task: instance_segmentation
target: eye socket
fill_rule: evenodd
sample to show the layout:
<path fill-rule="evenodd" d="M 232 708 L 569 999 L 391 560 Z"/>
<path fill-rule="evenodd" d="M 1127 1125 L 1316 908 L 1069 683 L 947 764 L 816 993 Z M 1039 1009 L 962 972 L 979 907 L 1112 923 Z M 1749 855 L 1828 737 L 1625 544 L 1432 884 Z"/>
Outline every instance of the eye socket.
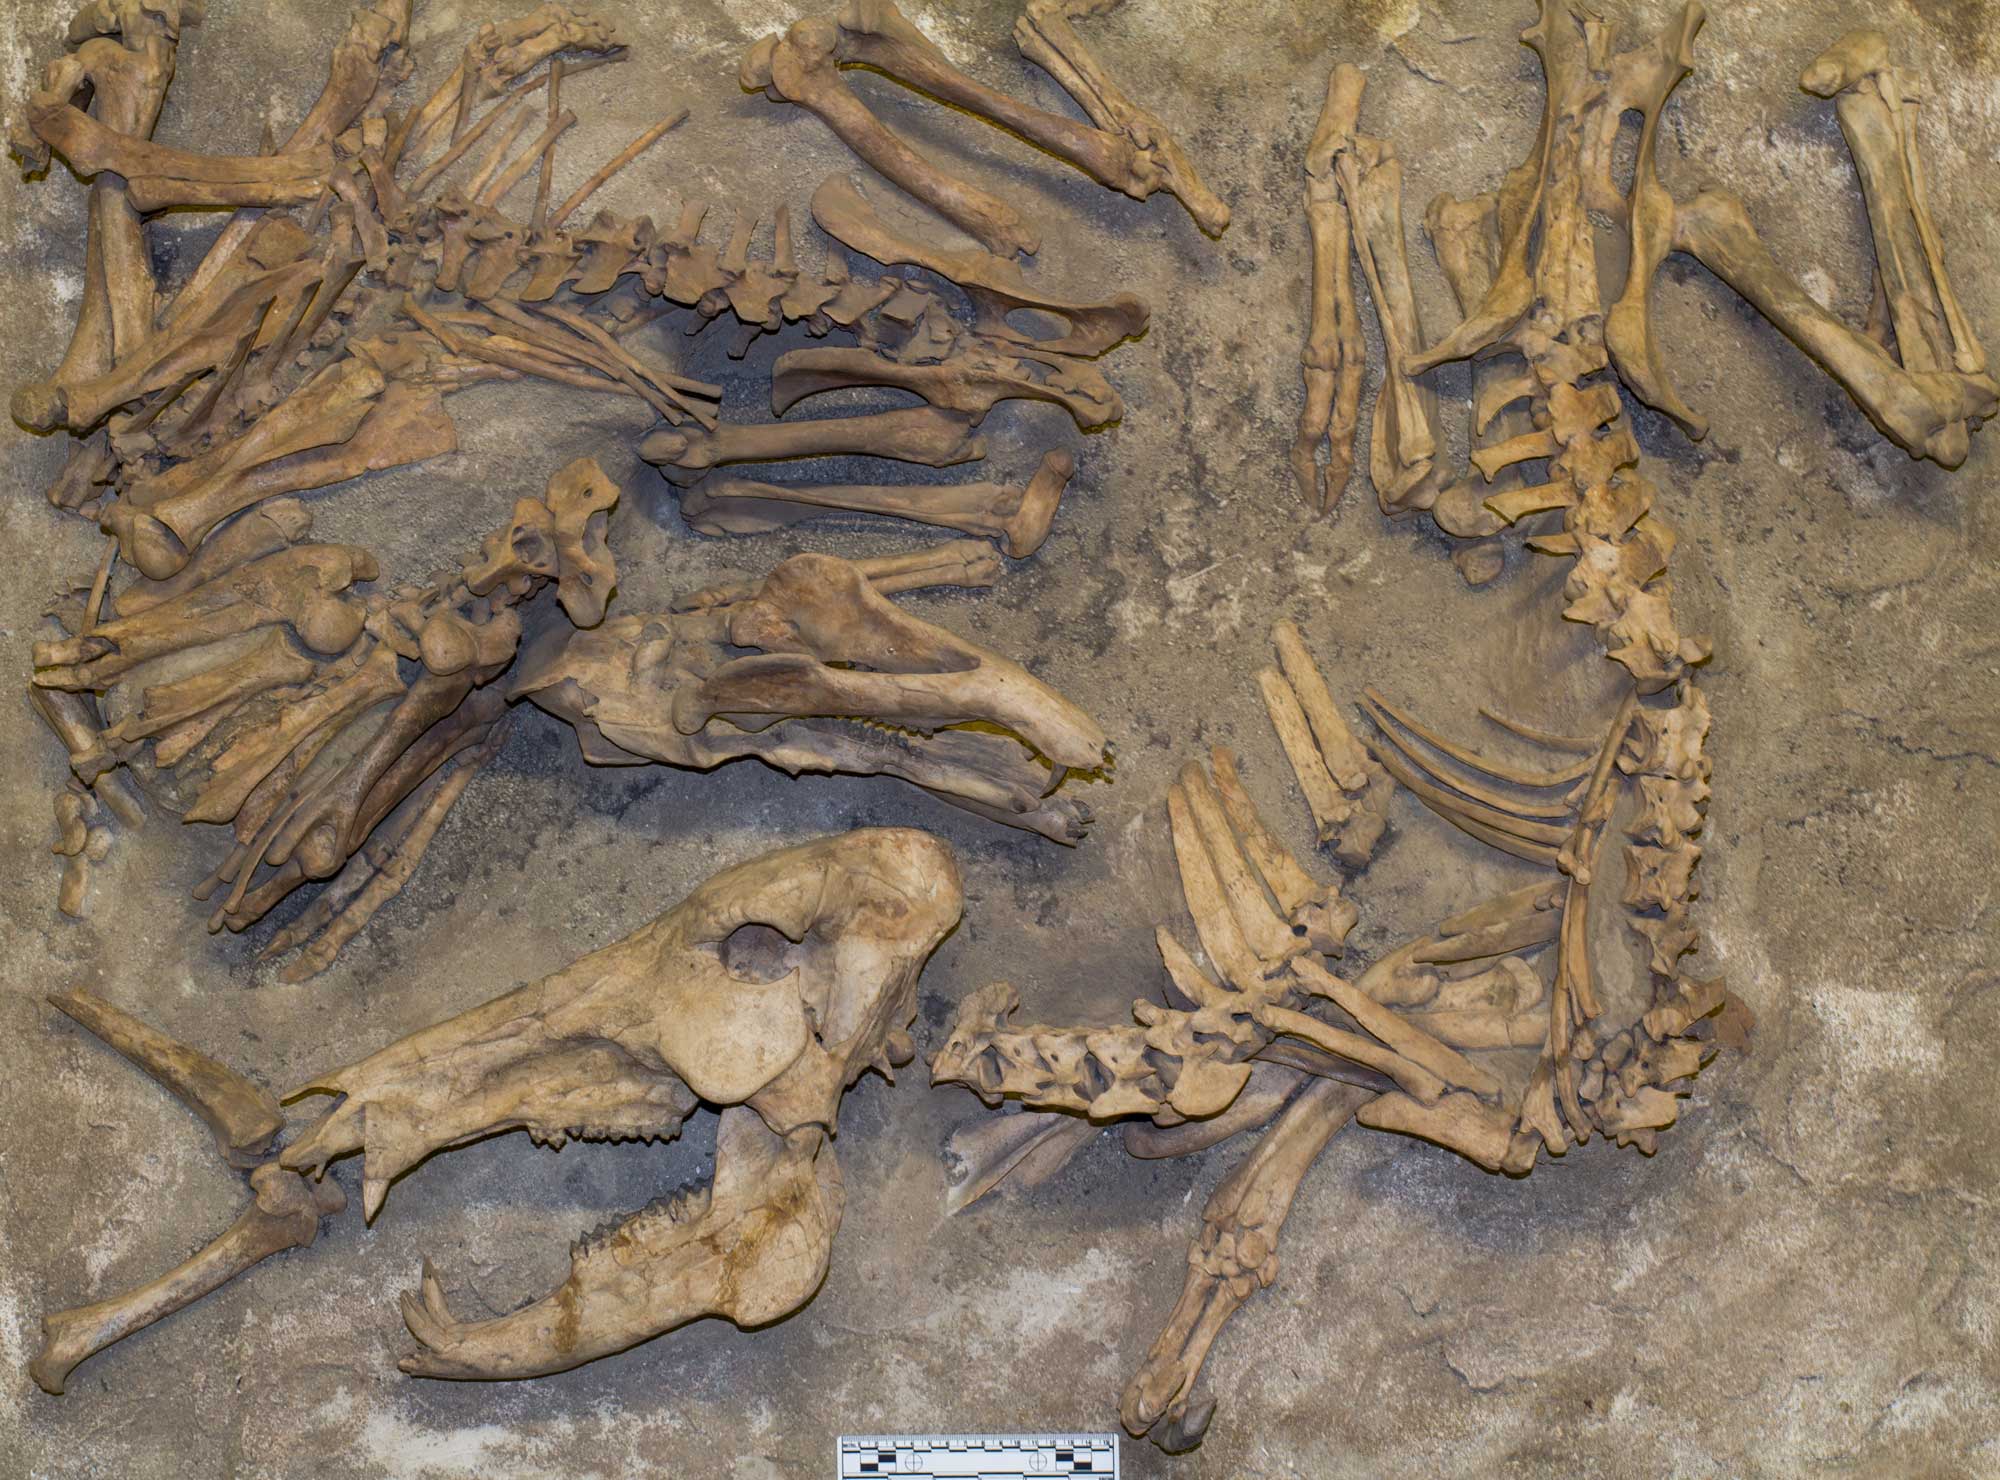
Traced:
<path fill-rule="evenodd" d="M 783 978 L 795 969 L 802 951 L 802 946 L 789 940 L 776 928 L 757 922 L 750 922 L 738 927 L 720 944 L 718 952 L 723 968 L 734 978 L 745 983 L 765 985 Z"/>

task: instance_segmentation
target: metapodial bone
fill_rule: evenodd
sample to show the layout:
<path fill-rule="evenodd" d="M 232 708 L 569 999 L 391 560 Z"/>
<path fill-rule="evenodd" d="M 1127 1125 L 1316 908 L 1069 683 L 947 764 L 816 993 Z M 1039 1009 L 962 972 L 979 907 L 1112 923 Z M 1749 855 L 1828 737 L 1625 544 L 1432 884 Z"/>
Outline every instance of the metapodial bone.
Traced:
<path fill-rule="evenodd" d="M 1351 468 L 1365 349 L 1352 287 L 1350 219 L 1340 197 L 1333 159 L 1355 134 L 1363 79 L 1357 68 L 1342 64 L 1330 74 L 1325 102 L 1307 151 L 1305 200 L 1311 241 L 1310 328 L 1301 360 L 1306 390 L 1298 433 L 1290 456 L 1302 500 L 1315 513 L 1327 513 L 1344 490 Z M 1321 442 L 1326 443 L 1327 461 L 1322 468 L 1317 459 Z"/>
<path fill-rule="evenodd" d="M 406 1373 L 445 1378 L 523 1378 L 569 1369 L 707 1315 L 759 1327 L 804 1305 L 824 1277 L 843 1202 L 831 1141 L 843 1092 L 870 1068 L 887 1074 L 910 1058 L 918 976 L 932 951 L 959 921 L 964 898 L 950 849 L 919 831 L 860 830 L 774 852 L 719 873 L 649 925 L 553 974 L 317 1078 L 289 1096 L 336 1095 L 339 1102 L 271 1156 L 262 1152 L 279 1125 L 270 1097 L 238 1076 L 82 992 L 56 999 L 211 1121 L 231 1155 L 247 1155 L 255 1200 L 234 1228 L 179 1268 L 137 1291 L 47 1317 L 34 1379 L 52 1393 L 87 1356 L 182 1307 L 274 1253 L 312 1243 L 320 1219 L 345 1205 L 338 1185 L 323 1179 L 331 1160 L 361 1153 L 363 1215 L 372 1222 L 393 1179 L 432 1153 L 515 1128 L 558 1147 L 568 1139 L 671 1139 L 700 1103 L 722 1107 L 712 1186 L 657 1203 L 572 1249 L 570 1274 L 551 1294 L 497 1319 L 458 1321 L 433 1270 L 401 1304 L 417 1349 L 400 1363 Z"/>
<path fill-rule="evenodd" d="M 1074 799 L 1052 795 L 1068 769 L 1095 772 L 1107 763 L 1106 737 L 1086 713 L 1016 663 L 900 610 L 883 592 L 946 580 L 990 582 L 997 559 L 988 545 L 967 541 L 875 571 L 828 555 L 798 555 L 780 564 L 756 586 L 699 595 L 679 611 L 616 617 L 591 633 L 557 634 L 525 653 L 510 689 L 575 726 L 585 759 L 604 764 L 662 763 L 702 770 L 748 755 L 789 773 L 888 774 L 913 782 L 970 811 L 1065 842 L 1081 840 L 1089 811 Z"/>
<path fill-rule="evenodd" d="M 1333 157 L 1359 255 L 1382 317 L 1389 354 L 1370 467 L 1385 509 L 1426 506 L 1453 536 L 1485 540 L 1497 531 L 1460 478 L 1439 493 L 1414 402 L 1429 391 L 1413 378 L 1447 362 L 1482 356 L 1475 386 L 1473 463 L 1489 483 L 1501 469 L 1562 455 L 1543 410 L 1502 440 L 1484 436 L 1496 415 L 1552 379 L 1570 384 L 1607 363 L 1634 393 L 1699 439 L 1707 425 L 1671 385 L 1652 324 L 1652 284 L 1660 263 L 1675 250 L 1692 255 L 1759 310 L 1844 387 L 1879 430 L 1911 454 L 1954 468 L 1967 456 L 1970 432 L 2000 407 L 2000 390 L 1945 273 L 1942 243 L 1930 213 L 1916 130 L 1917 80 L 1889 62 L 1884 37 L 1873 31 L 1850 32 L 1805 70 L 1803 87 L 1834 99 L 1866 201 L 1877 261 L 1875 302 L 1866 328 L 1855 330 L 1817 303 L 1769 251 L 1740 200 L 1717 190 L 1679 201 L 1659 177 L 1656 145 L 1661 111 L 1694 64 L 1692 47 L 1706 11 L 1694 0 L 1649 44 L 1613 55 L 1610 29 L 1574 0 L 1544 0 L 1541 17 L 1521 38 L 1541 55 L 1548 82 L 1544 122 L 1532 154 L 1496 191 L 1464 201 L 1441 196 L 1426 213 L 1434 247 L 1465 315 L 1456 329 L 1424 349 L 1401 264 L 1401 227 L 1394 223 L 1394 176 L 1371 188 L 1387 149 L 1357 135 Z M 1600 218 L 1623 230 L 1630 251 L 1622 289 L 1607 301 L 1598 282 L 1592 226 Z M 1613 184 L 1618 131 L 1628 111 L 1643 119 L 1630 189 Z M 1503 519 L 1565 506 L 1561 494 L 1518 486 Z M 1315 323 L 1307 366 L 1325 360 L 1324 264 L 1315 262 Z M 1326 422 L 1326 387 L 1310 384 L 1301 446 Z M 1351 81 L 1338 72 L 1329 86 L 1329 111 L 1348 100 Z M 1590 325 L 1582 341 L 1566 342 L 1550 331 L 1569 322 Z M 1535 377 L 1516 370 L 1494 351 L 1511 350 L 1527 361 Z M 1488 576 L 1497 568 L 1490 555 L 1477 563 Z M 1309 169 L 1324 147 L 1316 134 Z"/>

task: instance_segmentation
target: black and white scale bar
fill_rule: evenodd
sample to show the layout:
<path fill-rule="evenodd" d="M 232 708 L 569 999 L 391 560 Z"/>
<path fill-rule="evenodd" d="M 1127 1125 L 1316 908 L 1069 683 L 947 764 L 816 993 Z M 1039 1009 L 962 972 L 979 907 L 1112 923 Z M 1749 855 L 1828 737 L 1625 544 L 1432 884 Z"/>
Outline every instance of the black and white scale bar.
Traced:
<path fill-rule="evenodd" d="M 843 1436 L 836 1443 L 837 1480 L 868 1480 L 872 1477 L 902 1477 L 906 1480 L 1040 1480 L 1044 1477 L 1089 1477 L 1093 1480 L 1116 1480 L 1119 1475 L 1119 1440 L 1117 1434 L 941 1436 L 943 1435 Z"/>

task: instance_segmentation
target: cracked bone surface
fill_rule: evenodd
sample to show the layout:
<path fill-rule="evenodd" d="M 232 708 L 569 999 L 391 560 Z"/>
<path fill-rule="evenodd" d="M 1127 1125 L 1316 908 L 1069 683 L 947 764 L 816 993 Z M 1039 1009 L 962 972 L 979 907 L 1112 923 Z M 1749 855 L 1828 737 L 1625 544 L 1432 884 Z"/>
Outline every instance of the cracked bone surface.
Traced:
<path fill-rule="evenodd" d="M 1656 176 L 1659 111 L 1687 68 L 1702 9 L 1689 4 L 1652 44 L 1613 55 L 1609 28 L 1568 0 L 1547 0 L 1525 39 L 1548 77 L 1545 112 L 1532 157 L 1490 195 L 1433 202 L 1426 227 L 1464 319 L 1426 350 L 1402 258 L 1392 153 L 1357 133 L 1359 77 L 1337 70 L 1308 162 L 1309 182 L 1334 181 L 1390 354 L 1374 424 L 1371 473 L 1388 512 L 1422 508 L 1469 553 L 1468 579 L 1493 580 L 1507 567 L 1497 537 L 1521 523 L 1531 550 L 1569 560 L 1559 616 L 1588 627 L 1618 672 L 1616 691 L 1581 736 L 1481 710 L 1496 734 L 1477 747 L 1429 725 L 1373 688 L 1361 690 L 1353 728 L 1294 626 L 1275 629 L 1279 663 L 1258 676 L 1267 709 L 1323 845 L 1355 872 L 1375 854 L 1399 789 L 1473 842 L 1534 868 L 1536 881 L 1476 901 L 1342 979 L 1319 961 L 1346 937 L 1322 943 L 1289 908 L 1311 877 L 1263 825 L 1233 764 L 1213 761 L 1217 810 L 1192 769 L 1168 793 L 1169 824 L 1204 963 L 1163 927 L 1157 941 L 1177 1007 L 1135 1002 L 1136 1027 L 1015 1025 L 1016 991 L 999 983 L 967 997 L 933 1076 L 1034 1107 L 1003 1135 L 971 1126 L 952 1143 L 966 1206 L 1009 1179 L 1044 1182 L 1076 1145 L 1060 1117 L 1131 1118 L 1133 1155 L 1185 1154 L 1245 1133 L 1263 1136 L 1212 1197 L 1182 1295 L 1120 1408 L 1127 1427 L 1173 1450 L 1199 1443 L 1215 1412 L 1198 1374 L 1224 1320 L 1275 1273 L 1277 1228 L 1306 1168 L 1344 1123 L 1430 1140 L 1487 1170 L 1519 1176 L 1597 1135 L 1651 1155 L 1714 1049 L 1747 1042 L 1748 1010 L 1682 960 L 1702 944 L 1691 916 L 1710 785 L 1708 702 L 1693 675 L 1709 648 L 1676 627 L 1668 568 L 1675 546 L 1611 375 L 1698 435 L 1700 421 L 1671 393 L 1650 328 L 1650 278 L 1669 249 L 1691 249 L 1833 371 L 1874 421 L 1907 450 L 1952 466 L 1992 401 L 1983 355 L 1945 278 L 1907 107 L 1914 89 L 1870 32 L 1848 36 L 1807 71 L 1807 88 L 1835 96 L 1865 190 L 1879 258 L 1878 310 L 1868 334 L 1846 329 L 1789 283 L 1733 203 L 1712 194 L 1678 206 Z M 1315 319 L 1296 471 L 1309 504 L 1322 499 L 1312 444 L 1338 414 L 1345 263 L 1334 269 L 1315 260 Z M 1444 484 L 1424 376 L 1437 364 L 1473 356 L 1470 472 Z M 1633 242 L 1626 288 L 1606 312 L 1590 230 L 1595 217 L 1625 225 Z M 1611 186 L 1616 123 L 1627 110 L 1642 115 L 1633 188 Z M 1607 973 L 1605 910 L 1621 911 L 1639 971 Z M 1308 201 L 1319 242 L 1340 240 L 1316 189 Z M 1614 821 L 1622 834 L 1622 890 L 1603 863 Z"/>
<path fill-rule="evenodd" d="M 1082 840 L 1090 810 L 1073 796 L 1056 794 L 1068 769 L 1095 773 L 1109 762 L 1105 734 L 1084 711 L 1014 662 L 907 613 L 883 594 L 933 584 L 991 584 L 1000 565 L 990 546 L 967 540 L 875 567 L 826 555 L 802 554 L 783 561 L 758 583 L 696 595 L 678 611 L 620 616 L 589 632 L 553 636 L 523 657 L 509 689 L 574 726 L 585 759 L 600 764 L 659 763 L 702 770 L 748 756 L 789 773 L 881 774 L 901 777 L 975 813 L 1069 844 Z"/>
<path fill-rule="evenodd" d="M 1695 258 L 1766 317 L 1846 390 L 1874 426 L 1912 456 L 1957 468 L 1977 427 L 2000 409 L 2000 387 L 1948 278 L 1919 150 L 1919 81 L 1890 60 L 1887 39 L 1874 30 L 1851 31 L 1808 66 L 1799 85 L 1832 99 L 1863 193 L 1875 254 L 1874 305 L 1866 328 L 1852 328 L 1816 299 L 1769 250 L 1740 200 L 1714 189 L 1679 200 L 1659 176 L 1657 142 L 1663 108 L 1695 64 L 1693 48 L 1707 11 L 1690 0 L 1650 44 L 1616 53 L 1611 28 L 1576 0 L 1544 0 L 1540 17 L 1521 37 L 1543 60 L 1548 100 L 1533 154 L 1494 191 L 1464 201 L 1441 195 L 1426 213 L 1431 242 L 1465 317 L 1452 332 L 1425 349 L 1403 258 L 1394 160 L 1386 145 L 1351 132 L 1362 82 L 1351 66 L 1336 67 L 1307 159 L 1309 216 L 1313 231 L 1313 318 L 1305 358 L 1308 390 L 1293 459 L 1302 492 L 1315 510 L 1332 502 L 1311 457 L 1320 433 L 1340 429 L 1328 374 L 1347 364 L 1337 294 L 1349 270 L 1326 260 L 1342 235 L 1350 235 L 1378 312 L 1388 359 L 1371 435 L 1370 471 L 1385 512 L 1424 508 L 1451 537 L 1484 541 L 1525 515 L 1576 505 L 1563 477 L 1531 489 L 1511 477 L 1495 497 L 1474 495 L 1469 477 L 1439 486 L 1434 395 L 1421 377 L 1446 362 L 1476 358 L 1471 461 L 1486 483 L 1519 465 L 1550 461 L 1550 474 L 1572 473 L 1580 490 L 1614 477 L 1632 458 L 1579 462 L 1548 401 L 1557 382 L 1576 395 L 1584 376 L 1609 368 L 1635 396 L 1701 439 L 1707 422 L 1673 390 L 1653 323 L 1653 282 L 1662 261 L 1677 250 Z M 1600 292 L 1594 232 L 1598 219 L 1622 232 L 1628 266 L 1616 296 Z M 1629 188 L 1613 180 L 1621 121 L 1633 111 L 1642 119 Z M 1324 176 L 1337 180 L 1349 230 L 1332 223 Z M 1601 381 L 1587 391 L 1612 396 L 1599 423 L 1616 420 L 1615 390 Z M 1498 554 L 1491 546 L 1469 566 L 1490 579 Z M 1586 323 L 1582 343 L 1555 337 L 1563 326 Z M 1677 668 L 1671 651 L 1662 655 L 1665 681 Z M 1345 453 L 1334 453 L 1328 473 L 1345 467 Z M 1525 397 L 1529 414 L 1508 410 Z"/>
<path fill-rule="evenodd" d="M 255 1200 L 234 1228 L 176 1270 L 130 1294 L 47 1317 L 33 1376 L 50 1393 L 91 1353 L 180 1308 L 275 1252 L 312 1243 L 321 1219 L 344 1205 L 327 1163 L 360 1152 L 364 1216 L 372 1222 L 393 1179 L 431 1154 L 503 1131 L 525 1129 L 537 1142 L 671 1140 L 701 1104 L 721 1108 L 712 1185 L 661 1201 L 573 1247 L 569 1276 L 548 1296 L 490 1320 L 458 1321 L 430 1265 L 401 1307 L 416 1349 L 399 1364 L 410 1374 L 448 1378 L 517 1379 L 570 1369 L 708 1315 L 761 1327 L 805 1305 L 824 1277 L 842 1210 L 842 1184 L 831 1142 L 844 1092 L 871 1068 L 888 1076 L 910 1058 L 919 973 L 964 908 L 956 862 L 945 844 L 912 829 L 867 829 L 768 853 L 716 874 L 651 923 L 563 969 L 319 1077 L 286 1098 L 331 1094 L 339 1102 L 249 1172 Z M 58 1003 L 197 1106 L 262 1097 L 249 1082 L 83 993 Z"/>

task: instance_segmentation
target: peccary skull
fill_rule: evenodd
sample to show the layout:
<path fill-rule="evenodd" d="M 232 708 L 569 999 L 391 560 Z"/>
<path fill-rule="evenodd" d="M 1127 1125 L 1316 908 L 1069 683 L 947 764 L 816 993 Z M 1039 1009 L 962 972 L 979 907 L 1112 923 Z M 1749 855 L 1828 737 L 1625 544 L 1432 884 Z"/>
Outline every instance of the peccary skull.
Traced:
<path fill-rule="evenodd" d="M 277 1109 L 256 1086 L 83 992 L 55 1000 L 209 1118 L 233 1164 L 249 1168 L 258 1197 L 237 1228 L 152 1285 L 95 1306 L 49 1316 L 35 1377 L 56 1393 L 79 1361 L 280 1250 L 311 1242 L 319 1219 L 344 1201 L 321 1177 L 332 1159 L 362 1152 L 364 1216 L 378 1213 L 391 1180 L 432 1153 L 513 1128 L 558 1147 L 568 1139 L 671 1139 L 698 1104 L 721 1107 L 713 1185 L 657 1203 L 573 1249 L 570 1276 L 552 1293 L 507 1316 L 469 1323 L 453 1319 L 434 1273 L 402 1305 L 419 1350 L 400 1363 L 406 1373 L 447 1378 L 521 1378 L 569 1369 L 707 1315 L 759 1326 L 801 1307 L 823 1279 L 842 1208 L 842 1184 L 830 1143 L 843 1091 L 866 1071 L 909 1062 L 918 977 L 928 956 L 959 920 L 964 896 L 949 848 L 916 830 L 862 830 L 771 853 L 718 874 L 652 923 L 552 975 L 411 1036 L 295 1091 L 344 1097 L 294 1141 L 268 1156 Z"/>

